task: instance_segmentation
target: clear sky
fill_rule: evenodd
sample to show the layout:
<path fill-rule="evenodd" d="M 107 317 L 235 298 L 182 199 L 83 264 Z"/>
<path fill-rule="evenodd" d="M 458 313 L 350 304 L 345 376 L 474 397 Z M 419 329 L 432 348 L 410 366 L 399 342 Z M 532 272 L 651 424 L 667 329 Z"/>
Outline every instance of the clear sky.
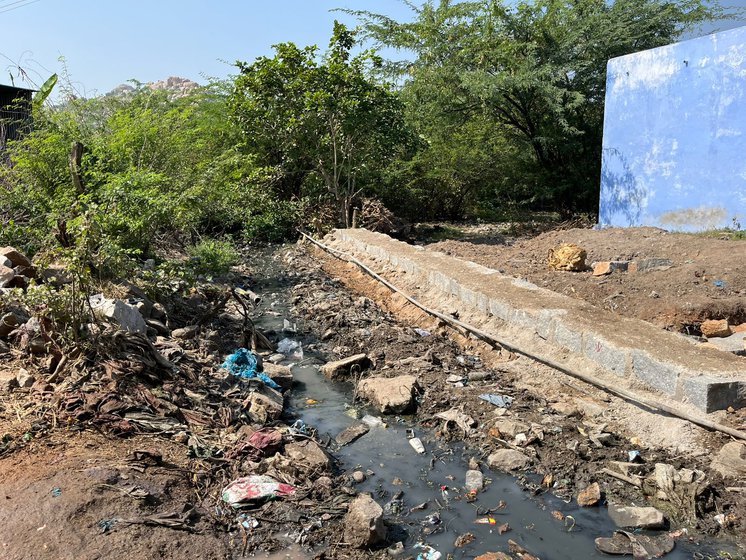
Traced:
<path fill-rule="evenodd" d="M 385 14 L 401 21 L 411 18 L 412 11 L 399 0 L 54 0 L 0 0 L 0 23 L 2 27 L 0 53 L 0 83 L 10 84 L 9 74 L 13 74 L 19 86 L 28 86 L 18 79 L 18 66 L 26 70 L 35 84 L 40 84 L 51 74 L 62 70 L 58 59 L 63 55 L 75 88 L 86 96 L 107 92 L 130 79 L 149 82 L 175 75 L 204 83 L 203 76 L 224 77 L 233 71 L 229 64 L 236 60 L 253 61 L 256 57 L 272 53 L 271 45 L 289 40 L 301 46 L 317 43 L 323 50 L 327 45 L 335 18 L 354 26 L 355 18 L 331 10 L 335 8 L 365 9 Z M 723 3 L 745 6 L 746 0 L 731 0 Z"/>
<path fill-rule="evenodd" d="M 365 9 L 385 14 L 400 20 L 409 19 L 412 10 L 398 0 L 51 0 L 0 0 L 0 19 L 2 43 L 0 47 L 0 83 L 9 84 L 11 72 L 20 87 L 29 87 L 18 80 L 16 66 L 22 66 L 36 84 L 41 84 L 52 73 L 60 71 L 59 57 L 64 55 L 71 78 L 77 89 L 86 96 L 107 92 L 130 79 L 148 82 L 178 76 L 204 83 L 202 76 L 224 77 L 232 72 L 231 63 L 237 60 L 252 61 L 259 56 L 271 54 L 273 44 L 290 41 L 302 46 L 317 44 L 324 50 L 331 35 L 334 18 L 354 26 L 355 19 L 342 13 L 329 11 L 338 8 Z"/>

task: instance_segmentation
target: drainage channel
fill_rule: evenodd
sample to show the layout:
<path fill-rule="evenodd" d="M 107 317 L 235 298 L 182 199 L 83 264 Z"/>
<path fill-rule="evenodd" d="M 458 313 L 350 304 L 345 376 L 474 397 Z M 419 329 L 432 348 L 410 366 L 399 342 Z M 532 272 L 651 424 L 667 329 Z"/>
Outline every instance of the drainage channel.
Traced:
<path fill-rule="evenodd" d="M 375 426 L 360 439 L 340 449 L 330 448 L 344 473 L 367 472 L 366 481 L 353 486 L 360 492 L 369 492 L 384 509 L 390 544 L 403 542 L 404 550 L 392 555 L 429 560 L 444 558 L 471 558 L 487 552 L 508 551 L 508 539 L 513 540 L 534 556 L 548 560 L 610 557 L 595 550 L 594 538 L 611 535 L 616 527 L 602 508 L 580 508 L 573 499 L 569 504 L 547 492 L 535 494 L 523 489 L 516 478 L 481 467 L 488 485 L 471 502 L 463 485 L 470 458 L 476 454 L 458 443 L 443 443 L 432 432 L 417 425 L 412 417 L 382 417 L 384 425 Z M 301 328 L 294 333 L 282 330 L 294 322 L 289 305 L 293 278 L 286 276 L 273 264 L 255 278 L 257 291 L 264 297 L 255 314 L 257 327 L 301 343 L 304 352 L 280 363 L 291 366 L 295 383 L 288 397 L 286 413 L 316 429 L 321 437 L 331 439 L 346 428 L 360 422 L 363 415 L 380 416 L 376 411 L 353 402 L 353 386 L 349 383 L 329 381 L 318 370 L 324 360 L 319 350 L 321 343 Z M 717 558 L 717 552 L 709 545 L 678 541 L 676 547 L 666 558 Z M 412 429 L 424 444 L 426 452 L 419 455 L 408 442 Z M 475 537 L 469 544 L 456 546 L 456 539 L 469 532 Z M 536 487 L 540 487 L 541 476 L 529 474 L 525 478 Z M 505 524 L 510 528 L 502 534 L 498 529 Z M 476 521 L 493 518 L 494 524 Z M 418 548 L 419 542 L 431 548 Z"/>

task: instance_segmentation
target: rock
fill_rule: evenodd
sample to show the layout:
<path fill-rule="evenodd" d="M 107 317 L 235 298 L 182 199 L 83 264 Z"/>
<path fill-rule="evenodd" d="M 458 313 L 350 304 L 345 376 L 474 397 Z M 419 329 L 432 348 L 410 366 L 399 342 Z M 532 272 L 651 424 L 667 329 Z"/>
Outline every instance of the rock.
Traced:
<path fill-rule="evenodd" d="M 336 443 L 340 446 L 348 445 L 369 432 L 369 426 L 364 423 L 358 423 L 347 428 L 337 435 L 335 439 Z"/>
<path fill-rule="evenodd" d="M 500 418 L 495 421 L 494 426 L 504 438 L 513 438 L 520 433 L 524 433 L 530 431 L 530 426 L 520 421 L 507 418 Z"/>
<path fill-rule="evenodd" d="M 635 268 L 630 272 L 639 272 L 641 273 L 657 271 L 664 271 L 669 269 L 673 266 L 673 262 L 671 260 L 662 258 L 650 258 L 641 260 L 635 263 Z"/>
<path fill-rule="evenodd" d="M 344 378 L 350 375 L 351 369 L 355 366 L 361 370 L 368 368 L 371 364 L 370 360 L 366 354 L 357 354 L 343 359 L 325 364 L 319 370 L 329 379 L 337 379 Z"/>
<path fill-rule="evenodd" d="M 323 472 L 328 472 L 331 468 L 331 460 L 324 450 L 318 444 L 311 440 L 303 440 L 290 443 L 285 446 L 284 455 L 290 459 L 294 467 L 309 475 L 313 474 L 317 475 Z"/>
<path fill-rule="evenodd" d="M 746 355 L 746 351 L 744 333 L 736 333 L 729 336 L 721 337 L 710 337 L 706 343 L 702 343 L 701 347 L 709 347 L 720 351 L 727 352 L 738 355 Z"/>
<path fill-rule="evenodd" d="M 725 478 L 742 479 L 746 479 L 746 445 L 739 442 L 731 442 L 724 445 L 712 461 L 711 468 L 720 474 Z"/>
<path fill-rule="evenodd" d="M 582 414 L 576 405 L 566 402 L 559 402 L 550 404 L 551 409 L 557 413 L 564 416 L 569 417 L 576 417 Z"/>
<path fill-rule="evenodd" d="M 593 483 L 580 492 L 577 498 L 577 503 L 583 507 L 591 507 L 597 505 L 601 499 L 601 491 L 598 483 Z"/>
<path fill-rule="evenodd" d="M 110 299 L 106 298 L 101 294 L 90 297 L 90 305 L 95 316 L 101 319 L 111 321 L 117 324 L 122 330 L 144 334 L 147 332 L 147 326 L 143 318 L 135 307 L 119 299 Z"/>
<path fill-rule="evenodd" d="M 16 274 L 13 269 L 3 265 L 0 265 L 0 287 L 4 288 L 9 286 L 15 278 Z"/>
<path fill-rule="evenodd" d="M 358 495 L 349 505 L 348 512 L 344 519 L 344 541 L 354 548 L 360 549 L 368 548 L 385 540 L 386 536 L 386 531 L 383 521 L 383 509 L 373 499 L 369 493 Z"/>
<path fill-rule="evenodd" d="M 746 323 L 742 323 L 740 324 L 735 326 L 731 326 L 731 330 L 735 333 L 746 333 Z"/>
<path fill-rule="evenodd" d="M 16 375 L 16 379 L 19 387 L 24 388 L 29 388 L 33 386 L 37 379 L 25 369 L 20 369 Z"/>
<path fill-rule="evenodd" d="M 48 267 L 41 271 L 41 278 L 46 282 L 56 287 L 58 287 L 72 283 L 72 276 L 67 271 L 64 265 L 58 264 L 50 264 Z"/>
<path fill-rule="evenodd" d="M 291 389 L 293 382 L 293 375 L 290 367 L 276 364 L 269 362 L 271 363 L 263 363 L 263 372 L 267 375 L 284 390 L 288 390 Z"/>
<path fill-rule="evenodd" d="M 164 323 L 167 323 L 167 313 L 165 308 L 162 304 L 158 303 L 154 303 L 152 307 L 150 317 L 154 319 L 158 320 Z"/>
<path fill-rule="evenodd" d="M 478 556 L 473 560 L 512 560 L 511 556 L 503 552 L 488 552 Z"/>
<path fill-rule="evenodd" d="M 18 382 L 16 376 L 12 374 L 12 372 L 5 370 L 0 370 L 0 393 L 9 393 L 18 387 Z"/>
<path fill-rule="evenodd" d="M 9 246 L 0 249 L 0 256 L 4 257 L 12 262 L 13 267 L 20 266 L 27 267 L 31 267 L 32 265 L 31 261 L 23 254 L 18 251 L 14 248 Z"/>
<path fill-rule="evenodd" d="M 372 378 L 361 381 L 358 386 L 358 391 L 361 396 L 373 402 L 383 414 L 400 414 L 413 408 L 413 399 L 415 392 L 420 389 L 415 376 L 405 375 L 391 378 Z"/>
<path fill-rule="evenodd" d="M 729 337 L 732 333 L 727 320 L 723 319 L 724 320 L 707 320 L 701 323 L 700 329 L 702 333 L 702 335 L 708 338 L 721 337 Z"/>
<path fill-rule="evenodd" d="M 478 470 L 467 470 L 465 478 L 465 487 L 468 492 L 478 492 L 482 490 L 484 485 L 484 478 L 482 473 Z"/>
<path fill-rule="evenodd" d="M 172 337 L 180 339 L 189 339 L 194 338 L 197 334 L 199 330 L 199 326 L 195 325 L 191 325 L 181 328 L 174 329 L 172 332 Z"/>
<path fill-rule="evenodd" d="M 654 507 L 643 507 L 621 506 L 609 504 L 608 511 L 609 515 L 616 525 L 621 528 L 625 528 L 630 527 L 648 529 L 657 529 L 665 527 L 665 521 L 663 513 Z"/>
<path fill-rule="evenodd" d="M 511 449 L 499 449 L 487 457 L 487 464 L 491 469 L 509 472 L 511 471 L 525 468 L 529 462 L 529 458 L 519 451 Z"/>
<path fill-rule="evenodd" d="M 3 256 L 0 256 L 0 266 L 3 266 L 9 268 L 13 268 L 13 264 L 10 260 Z"/>
<path fill-rule="evenodd" d="M 10 348 L 7 343 L 1 340 L 0 341 L 0 355 L 8 354 L 10 352 Z"/>
<path fill-rule="evenodd" d="M 154 329 L 158 335 L 165 336 L 169 336 L 171 332 L 169 328 L 165 324 L 158 320 L 150 318 L 144 320 L 146 325 Z"/>
<path fill-rule="evenodd" d="M 593 264 L 593 276 L 602 276 L 610 274 L 615 271 L 627 271 L 629 266 L 629 262 L 625 261 L 601 261 Z"/>
<path fill-rule="evenodd" d="M 364 482 L 366 479 L 366 474 L 361 471 L 354 471 L 352 475 L 353 480 L 358 484 Z"/>
<path fill-rule="evenodd" d="M 9 312 L 0 317 L 0 337 L 5 337 L 16 328 L 20 321 L 18 316 L 14 312 Z"/>
<path fill-rule="evenodd" d="M 585 261 L 587 254 L 585 250 L 574 244 L 563 244 L 556 249 L 551 249 L 549 252 L 548 261 L 549 267 L 555 270 L 574 271 L 582 271 L 586 269 L 586 265 Z"/>
<path fill-rule="evenodd" d="M 244 407 L 248 408 L 249 413 L 255 421 L 265 424 L 268 422 L 278 420 L 283 413 L 284 402 L 282 394 L 275 390 L 260 383 L 244 403 Z"/>

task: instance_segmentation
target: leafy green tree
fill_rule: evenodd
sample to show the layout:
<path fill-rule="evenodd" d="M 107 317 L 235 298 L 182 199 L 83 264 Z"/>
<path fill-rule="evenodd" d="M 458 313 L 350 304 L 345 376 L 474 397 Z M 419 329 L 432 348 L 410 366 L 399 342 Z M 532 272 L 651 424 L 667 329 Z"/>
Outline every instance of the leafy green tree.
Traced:
<path fill-rule="evenodd" d="M 442 185 L 453 181 L 453 173 L 461 173 L 459 189 L 483 200 L 506 198 L 506 188 L 532 207 L 544 205 L 566 211 L 595 209 L 601 157 L 601 142 L 607 59 L 672 42 L 699 24 L 722 16 L 722 10 L 714 3 L 697 0 L 569 0 L 521 0 L 515 3 L 499 0 L 466 1 L 430 0 L 420 6 L 407 2 L 415 13 L 413 22 L 401 23 L 378 13 L 351 11 L 361 19 L 366 36 L 378 45 L 412 52 L 412 60 L 388 64 L 386 69 L 400 80 L 409 122 L 427 139 L 429 146 L 444 155 L 443 162 L 430 169 L 440 172 Z M 492 166 L 494 173 L 487 174 L 450 168 L 454 150 L 461 150 L 462 135 L 470 129 L 491 130 L 496 140 L 476 148 L 483 153 L 471 161 Z M 430 154 L 424 159 L 437 162 L 438 154 Z"/>
<path fill-rule="evenodd" d="M 352 205 L 380 169 L 407 145 L 408 140 L 401 104 L 388 85 L 376 83 L 369 75 L 369 69 L 379 64 L 381 60 L 368 50 L 352 57 L 351 52 L 355 44 L 355 34 L 336 21 L 328 52 L 318 61 L 316 46 L 300 49 L 291 43 L 276 45 L 274 58 L 261 57 L 251 64 L 236 63 L 240 71 L 231 100 L 231 110 L 244 135 L 244 148 L 256 157 L 259 163 L 273 170 L 275 193 L 282 198 L 314 196 L 314 186 L 320 183 L 339 209 L 341 222 L 349 226 Z"/>

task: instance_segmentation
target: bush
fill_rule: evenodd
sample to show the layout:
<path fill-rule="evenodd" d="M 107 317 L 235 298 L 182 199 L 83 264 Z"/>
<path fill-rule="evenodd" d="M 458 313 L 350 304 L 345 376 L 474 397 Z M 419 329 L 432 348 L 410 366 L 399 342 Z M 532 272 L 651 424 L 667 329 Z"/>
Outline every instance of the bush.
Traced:
<path fill-rule="evenodd" d="M 196 274 L 213 275 L 221 275 L 227 273 L 233 265 L 237 264 L 240 260 L 240 255 L 233 243 L 226 239 L 210 239 L 208 238 L 188 247 L 187 251 L 191 258 L 192 265 Z"/>

